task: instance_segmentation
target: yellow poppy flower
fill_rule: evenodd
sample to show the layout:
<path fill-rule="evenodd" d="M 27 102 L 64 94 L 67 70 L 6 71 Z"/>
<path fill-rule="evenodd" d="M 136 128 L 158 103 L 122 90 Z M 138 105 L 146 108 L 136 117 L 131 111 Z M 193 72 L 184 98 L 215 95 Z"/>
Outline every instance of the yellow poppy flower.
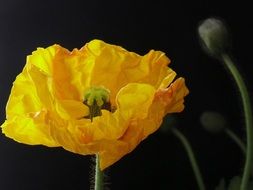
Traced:
<path fill-rule="evenodd" d="M 58 45 L 54 45 L 45 49 L 39 48 L 27 57 L 27 62 L 23 70 L 17 77 L 13 85 L 6 109 L 6 120 L 2 126 L 2 130 L 5 135 L 19 142 L 34 145 L 42 144 L 51 147 L 61 147 L 72 152 L 84 155 L 98 154 L 100 158 L 100 166 L 102 170 L 113 164 L 136 147 L 144 139 L 159 128 L 163 118 L 167 113 L 178 112 L 182 111 L 184 107 L 183 103 L 188 91 L 183 78 L 179 78 L 173 82 L 176 73 L 167 66 L 170 61 L 163 52 L 152 50 L 143 56 L 128 51 L 119 46 L 111 45 L 99 40 L 93 40 L 79 50 L 75 49 L 71 52 Z M 102 108 L 100 115 L 89 120 L 89 108 L 84 102 L 85 92 L 93 87 L 108 89 L 110 108 Z"/>

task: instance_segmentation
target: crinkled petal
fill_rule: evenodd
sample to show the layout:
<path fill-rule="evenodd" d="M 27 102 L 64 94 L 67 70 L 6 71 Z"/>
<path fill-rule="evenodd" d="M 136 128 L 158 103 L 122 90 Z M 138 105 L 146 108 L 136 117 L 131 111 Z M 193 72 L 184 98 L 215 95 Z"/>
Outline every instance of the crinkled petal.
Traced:
<path fill-rule="evenodd" d="M 51 136 L 49 130 L 50 132 L 50 130 L 49 126 L 44 123 L 45 122 L 37 121 L 43 119 L 38 117 L 43 117 L 39 112 L 36 116 L 37 118 L 34 119 L 30 117 L 16 116 L 9 120 L 6 120 L 4 124 L 0 127 L 2 127 L 2 132 L 8 137 L 12 138 L 18 142 L 33 145 L 40 145 L 40 144 L 51 147 L 55 147 L 60 146 Z"/>
<path fill-rule="evenodd" d="M 40 74 L 47 76 L 48 80 L 51 80 L 52 84 L 50 84 L 51 90 L 54 96 L 59 99 L 72 99 L 79 100 L 83 99 L 83 93 L 81 90 L 85 89 L 85 83 L 82 83 L 82 78 L 84 77 L 88 80 L 88 75 L 90 69 L 88 69 L 86 62 L 88 62 L 88 59 L 86 59 L 85 53 L 81 53 L 76 50 L 70 52 L 66 49 L 58 45 L 54 45 L 44 49 L 39 47 L 36 52 L 35 50 L 32 55 L 28 56 L 27 60 L 27 64 L 25 68 L 29 74 L 33 73 L 34 67 L 36 67 Z"/>
<path fill-rule="evenodd" d="M 115 140 L 121 138 L 124 134 L 132 119 L 136 120 L 137 119 L 142 119 L 146 117 L 150 106 L 151 106 L 155 94 L 155 90 L 153 86 L 147 84 L 131 83 L 126 86 L 120 90 L 117 96 L 117 101 L 118 107 L 116 111 L 112 113 L 106 110 L 102 110 L 102 116 L 96 117 L 92 121 L 93 128 L 99 131 L 103 134 L 102 139 L 95 138 L 92 140 L 100 140 L 104 139 L 111 140 Z"/>
<path fill-rule="evenodd" d="M 32 82 L 29 79 L 23 72 L 22 74 L 18 75 L 14 83 L 13 82 L 13 87 L 11 91 L 10 97 L 7 104 L 6 109 L 6 115 L 7 119 L 11 119 L 13 117 L 17 115 L 22 115 L 28 113 L 36 112 L 41 110 L 42 109 L 42 105 L 39 99 L 36 95 L 36 89 Z"/>
<path fill-rule="evenodd" d="M 165 105 L 165 112 L 166 114 L 169 113 L 181 112 L 184 108 L 184 98 L 189 92 L 188 88 L 186 87 L 184 78 L 178 78 L 176 81 L 171 84 L 168 88 L 164 89 L 160 89 L 156 94 L 156 98 L 160 100 L 163 105 Z"/>
<path fill-rule="evenodd" d="M 117 102 L 117 107 L 123 116 L 124 118 L 129 119 L 133 118 L 138 119 L 144 119 L 146 116 L 150 106 L 152 103 L 154 96 L 155 92 L 155 88 L 152 86 L 148 84 L 140 83 L 130 83 L 121 89 L 118 94 L 116 98 Z"/>
<path fill-rule="evenodd" d="M 62 118 L 66 120 L 79 119 L 81 119 L 89 115 L 89 108 L 81 102 L 80 101 L 72 100 L 59 100 L 55 105 L 57 111 Z"/>
<path fill-rule="evenodd" d="M 163 74 L 162 77 L 163 78 L 161 83 L 159 87 L 159 89 L 163 89 L 168 87 L 172 82 L 176 76 L 176 72 L 169 68 L 168 68 L 166 72 L 168 73 L 166 74 L 165 78 Z"/>
<path fill-rule="evenodd" d="M 145 55 L 141 56 L 137 54 L 126 50 L 119 46 L 107 44 L 100 40 L 93 40 L 86 45 L 83 49 L 91 61 L 93 58 L 93 68 L 91 72 L 90 86 L 103 86 L 111 90 L 111 94 L 110 95 L 112 104 L 115 105 L 115 98 L 119 90 L 123 87 L 129 83 L 146 83 L 158 88 L 162 85 L 162 86 L 166 85 L 168 86 L 171 81 L 173 74 L 175 77 L 175 73 L 170 69 L 166 66 L 171 62 L 168 58 L 164 53 L 160 51 L 156 51 L 152 50 Z"/>
<path fill-rule="evenodd" d="M 141 142 L 143 135 L 143 127 L 136 124 L 139 124 L 135 121 L 134 121 L 130 123 L 126 131 L 122 137 L 119 140 L 111 142 L 111 147 L 105 151 L 100 153 L 100 166 L 102 170 L 108 167 L 113 164 L 119 160 L 124 156 L 129 153 Z"/>
<path fill-rule="evenodd" d="M 127 129 L 123 136 L 115 142 L 114 151 L 112 149 L 112 152 L 108 149 L 100 154 L 101 161 L 100 163 L 101 169 L 106 168 L 114 163 L 124 156 L 125 154 L 129 153 L 136 148 L 137 145 L 149 135 L 155 132 L 160 126 L 163 120 L 164 115 L 168 113 L 182 111 L 183 107 L 184 107 L 183 102 L 183 98 L 188 94 L 188 90 L 184 82 L 184 78 L 179 78 L 166 89 L 156 92 L 155 98 L 153 100 L 151 105 L 149 106 L 148 113 L 145 119 L 132 120 L 129 124 Z M 168 97 L 168 91 L 171 92 Z"/>

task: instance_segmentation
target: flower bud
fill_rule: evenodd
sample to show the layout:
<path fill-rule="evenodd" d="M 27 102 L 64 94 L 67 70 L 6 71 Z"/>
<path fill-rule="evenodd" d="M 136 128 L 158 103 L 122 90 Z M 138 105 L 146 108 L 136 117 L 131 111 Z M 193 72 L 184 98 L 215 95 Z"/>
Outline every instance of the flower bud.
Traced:
<path fill-rule="evenodd" d="M 212 56 L 219 58 L 221 54 L 226 53 L 230 46 L 229 38 L 229 34 L 228 30 L 225 25 L 222 21 L 214 18 L 210 18 L 205 20 L 200 24 L 198 28 L 198 32 L 200 39 L 202 43 L 202 46 L 205 51 Z"/>
<path fill-rule="evenodd" d="M 219 113 L 217 112 L 207 111 L 201 114 L 200 121 L 203 127 L 209 132 L 214 133 L 218 133 L 220 132 L 226 127 L 227 123 L 227 122 L 223 116 Z"/>

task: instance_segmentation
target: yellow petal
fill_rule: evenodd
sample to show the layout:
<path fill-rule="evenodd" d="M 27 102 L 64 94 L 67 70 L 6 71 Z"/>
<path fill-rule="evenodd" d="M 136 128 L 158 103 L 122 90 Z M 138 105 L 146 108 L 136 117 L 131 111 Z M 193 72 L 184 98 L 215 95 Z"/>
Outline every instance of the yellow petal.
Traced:
<path fill-rule="evenodd" d="M 174 72 L 171 68 L 169 68 L 167 69 L 167 73 L 166 75 L 162 75 L 161 78 L 163 78 L 161 83 L 159 87 L 159 89 L 163 89 L 168 87 L 172 82 L 176 76 L 175 70 Z"/>
<path fill-rule="evenodd" d="M 35 119 L 28 117 L 20 116 L 16 116 L 18 117 L 13 117 L 12 119 L 5 121 L 5 123 L 1 126 L 2 128 L 2 132 L 8 137 L 12 138 L 17 141 L 21 143 L 24 143 L 32 145 L 38 145 L 42 144 L 46 146 L 53 147 L 60 146 L 59 144 L 52 139 L 49 132 L 49 128 L 45 123 L 37 121 Z M 39 112 L 36 117 L 41 117 Z"/>
<path fill-rule="evenodd" d="M 181 112 L 183 110 L 184 106 L 184 98 L 189 92 L 189 91 L 186 86 L 183 78 L 179 78 L 167 88 L 165 89 L 160 89 L 156 92 L 154 100 L 150 108 L 149 112 L 148 117 L 144 120 L 139 121 L 139 125 L 142 125 L 144 128 L 144 134 L 143 139 L 144 139 L 149 135 L 155 132 L 160 126 L 162 122 L 164 116 L 169 113 Z"/>
<path fill-rule="evenodd" d="M 139 60 L 132 64 L 131 65 L 127 64 L 125 65 L 123 70 L 122 71 L 127 80 L 126 81 L 147 83 L 157 88 L 160 86 L 164 78 L 169 74 L 168 72 L 168 68 L 167 66 L 170 62 L 169 58 L 165 56 L 164 52 L 151 50 L 147 54 L 143 56 L 139 56 Z"/>
<path fill-rule="evenodd" d="M 18 115 L 22 115 L 26 113 L 35 112 L 39 111 L 42 109 L 42 105 L 39 99 L 36 95 L 36 89 L 32 82 L 23 74 L 21 74 L 17 76 L 16 80 L 13 85 L 13 87 L 11 91 L 10 97 L 7 104 L 6 111 L 6 115 L 7 119 L 11 119 L 13 116 Z"/>
<path fill-rule="evenodd" d="M 42 72 L 50 76 L 52 73 L 52 62 L 59 47 L 58 45 L 53 45 L 55 46 L 51 46 L 46 49 L 42 48 L 38 48 L 36 52 L 35 50 L 31 55 L 27 57 L 27 62 L 28 66 L 31 65 L 33 65 L 40 69 L 41 71 Z"/>
<path fill-rule="evenodd" d="M 130 83 L 121 89 L 118 94 L 116 98 L 117 102 L 117 107 L 125 119 L 130 118 L 128 119 L 135 118 L 144 119 L 146 116 L 149 108 L 153 100 L 155 92 L 155 90 L 153 86 L 147 84 L 137 83 Z"/>
<path fill-rule="evenodd" d="M 171 81 L 172 75 L 176 74 L 166 66 L 170 63 L 170 61 L 163 52 L 151 50 L 150 52 L 143 56 L 130 52 L 119 46 L 107 44 L 100 40 L 94 40 L 90 42 L 82 49 L 85 53 L 89 59 L 90 68 L 93 67 L 91 71 L 89 80 L 90 82 L 90 86 L 103 86 L 110 90 L 111 104 L 116 105 L 115 98 L 119 90 L 123 87 L 129 83 L 146 83 L 151 85 L 158 89 L 162 84 L 168 86 Z M 163 79 L 169 77 L 165 80 Z"/>
<path fill-rule="evenodd" d="M 188 88 L 186 87 L 184 78 L 178 78 L 176 81 L 171 84 L 168 88 L 164 89 L 160 89 L 156 94 L 156 98 L 159 99 L 160 102 L 164 104 L 166 109 L 165 110 L 166 113 L 170 113 L 181 112 L 184 108 L 184 98 L 189 92 Z"/>
<path fill-rule="evenodd" d="M 135 121 L 134 121 L 129 124 L 129 125 L 126 132 L 124 134 L 119 140 L 108 143 L 105 145 L 107 146 L 106 151 L 102 151 L 99 155 L 100 155 L 100 166 L 102 170 L 108 167 L 119 160 L 124 156 L 129 153 L 141 142 L 143 135 L 143 127 L 138 125 Z"/>
<path fill-rule="evenodd" d="M 87 117 L 89 114 L 89 108 L 81 102 L 80 101 L 72 100 L 59 100 L 55 105 L 57 111 L 62 118 L 66 120 L 77 119 L 82 119 L 83 117 Z"/>

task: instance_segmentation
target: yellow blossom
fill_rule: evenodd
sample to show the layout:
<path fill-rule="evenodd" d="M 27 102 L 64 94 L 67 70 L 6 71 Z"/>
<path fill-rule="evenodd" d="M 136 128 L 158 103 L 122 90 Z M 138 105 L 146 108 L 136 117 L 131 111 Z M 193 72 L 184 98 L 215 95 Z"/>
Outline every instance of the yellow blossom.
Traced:
<path fill-rule="evenodd" d="M 34 145 L 40 144 L 51 147 L 61 147 L 72 152 L 84 155 L 98 154 L 100 158 L 100 166 L 102 170 L 111 165 L 130 152 L 143 140 L 149 135 L 157 130 L 161 124 L 164 116 L 169 113 L 182 111 L 184 107 L 183 103 L 188 91 L 183 78 L 179 78 L 173 82 L 176 74 L 168 65 L 170 61 L 163 52 L 151 50 L 144 57 L 128 51 L 119 46 L 111 45 L 99 40 L 93 40 L 79 50 L 75 49 L 71 52 L 58 45 L 54 45 L 45 49 L 39 48 L 27 57 L 27 62 L 23 70 L 17 77 L 13 85 L 6 109 L 6 120 L 2 126 L 2 130 L 5 135 L 19 142 Z M 100 115 L 95 117 L 91 121 L 89 117 L 89 107 L 84 103 L 85 93 L 92 87 L 102 87 L 108 90 L 109 96 L 110 109 L 102 107 Z"/>

